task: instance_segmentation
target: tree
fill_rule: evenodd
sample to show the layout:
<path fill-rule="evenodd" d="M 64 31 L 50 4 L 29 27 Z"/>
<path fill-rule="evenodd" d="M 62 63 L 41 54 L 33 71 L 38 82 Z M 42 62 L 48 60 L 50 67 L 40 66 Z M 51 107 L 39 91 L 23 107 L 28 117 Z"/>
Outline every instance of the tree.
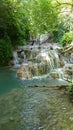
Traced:
<path fill-rule="evenodd" d="M 58 14 L 57 9 L 57 7 L 56 9 L 53 0 L 32 0 L 28 2 L 30 6 L 29 10 L 30 20 L 29 18 L 30 24 L 30 32 L 34 35 L 35 34 L 36 36 L 39 32 L 39 34 L 47 32 L 52 32 L 55 28 L 56 24 L 57 26 L 58 21 L 57 12 Z"/>
<path fill-rule="evenodd" d="M 14 47 L 15 45 L 24 44 L 25 44 L 27 39 L 28 39 L 29 34 L 28 25 L 28 18 L 26 14 L 25 13 L 25 3 L 24 5 L 21 1 L 15 0 L 0 0 L 0 59 L 1 63 L 0 61 L 0 66 L 3 65 L 1 66 L 6 65 L 8 65 L 9 61 L 12 56 L 12 46 Z"/>
<path fill-rule="evenodd" d="M 18 44 L 18 42 L 22 39 L 27 40 L 28 38 L 29 32 L 27 22 L 28 24 L 27 19 L 27 17 L 25 13 L 25 7 L 23 3 L 22 5 L 22 2 L 17 1 L 13 2 L 13 0 L 12 1 L 10 0 L 1 0 L 0 3 L 0 33 L 1 31 L 0 36 L 0 38 L 2 38 L 6 35 L 8 35 L 10 38 L 13 45 Z"/>
<path fill-rule="evenodd" d="M 7 38 L 1 39 L 0 40 L 0 66 L 4 66 L 8 65 L 10 60 L 12 56 L 12 48 L 9 38 L 5 37 Z"/>
<path fill-rule="evenodd" d="M 59 29 L 59 31 L 58 28 L 57 29 L 57 30 L 54 31 L 55 36 L 58 36 L 58 39 L 56 41 L 60 42 L 61 44 L 63 41 L 71 41 L 69 40 L 73 38 L 71 37 L 70 37 L 72 33 L 73 29 L 73 0 L 55 0 L 56 4 L 56 8 L 57 6 L 59 10 L 58 9 L 58 14 L 59 22 L 58 26 L 56 27 L 61 27 Z M 67 43 L 69 42 L 65 42 Z M 67 34 L 69 35 L 66 35 Z"/>
<path fill-rule="evenodd" d="M 59 16 L 61 23 L 62 21 L 65 27 L 65 29 L 66 27 L 68 31 L 72 31 L 73 29 L 72 24 L 73 26 L 73 0 L 56 0 L 56 4 L 59 8 L 60 9 L 59 12 Z"/>

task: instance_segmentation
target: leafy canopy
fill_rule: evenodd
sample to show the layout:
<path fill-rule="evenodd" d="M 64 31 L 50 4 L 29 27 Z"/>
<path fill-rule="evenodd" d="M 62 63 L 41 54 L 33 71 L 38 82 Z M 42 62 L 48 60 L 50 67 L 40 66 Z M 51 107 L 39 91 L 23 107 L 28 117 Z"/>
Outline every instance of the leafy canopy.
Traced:
<path fill-rule="evenodd" d="M 25 9 L 25 5 L 21 3 L 23 2 L 18 1 L 8 0 L 0 0 L 0 33 L 1 31 L 0 36 L 0 38 L 2 38 L 6 35 L 9 36 L 13 45 L 17 44 L 17 40 L 18 41 L 22 39 L 27 40 L 28 38 L 29 33 L 28 29 L 28 25 L 27 25 L 28 23 L 27 16 L 25 12 L 26 12 Z"/>

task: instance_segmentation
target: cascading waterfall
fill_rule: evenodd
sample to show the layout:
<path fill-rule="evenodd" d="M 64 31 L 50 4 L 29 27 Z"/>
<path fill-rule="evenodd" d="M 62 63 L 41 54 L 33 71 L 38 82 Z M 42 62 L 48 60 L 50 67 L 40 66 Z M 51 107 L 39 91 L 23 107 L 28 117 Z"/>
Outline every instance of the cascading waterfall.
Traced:
<path fill-rule="evenodd" d="M 15 52 L 14 50 L 13 55 L 14 67 L 16 67 L 20 66 L 18 60 L 18 56 L 16 50 Z"/>
<path fill-rule="evenodd" d="M 57 52 L 55 50 L 51 50 L 51 52 L 50 50 L 48 54 L 50 58 L 50 62 L 49 62 L 51 70 L 55 68 L 58 68 L 59 66 L 59 58 Z"/>
<path fill-rule="evenodd" d="M 23 60 L 23 64 L 26 64 L 27 62 L 26 54 L 25 56 L 24 54 Z"/>
<path fill-rule="evenodd" d="M 30 63 L 29 61 L 27 65 L 21 65 L 17 72 L 17 76 L 21 78 L 31 78 L 35 76 L 39 76 L 47 74 L 54 69 L 58 67 L 59 67 L 59 58 L 57 52 L 54 50 L 42 50 L 42 51 L 37 54 L 36 54 L 35 58 L 33 57 L 32 56 L 32 61 L 34 62 Z M 30 58 L 31 56 L 33 54 L 30 54 Z"/>
<path fill-rule="evenodd" d="M 17 52 L 14 51 L 13 54 L 14 61 L 14 65 L 18 64 L 18 57 Z"/>

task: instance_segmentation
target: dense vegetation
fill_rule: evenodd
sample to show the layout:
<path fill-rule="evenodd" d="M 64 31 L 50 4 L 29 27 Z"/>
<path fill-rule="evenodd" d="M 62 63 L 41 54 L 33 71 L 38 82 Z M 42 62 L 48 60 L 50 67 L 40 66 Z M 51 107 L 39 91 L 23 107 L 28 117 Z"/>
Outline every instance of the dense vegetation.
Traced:
<path fill-rule="evenodd" d="M 69 43 L 73 40 L 73 33 L 72 35 L 73 26 L 72 28 L 73 18 L 72 12 L 73 6 L 73 1 L 71 0 L 67 1 L 67 2 L 63 0 L 64 1 L 56 0 L 0 0 L 0 62 L 0 66 L 5 65 L 7 65 L 9 61 L 12 56 L 12 47 L 16 46 L 17 45 L 22 45 L 27 44 L 30 38 L 30 37 L 34 37 L 37 39 L 39 38 L 40 34 L 45 33 L 47 33 L 52 34 L 53 38 L 53 42 L 58 42 L 62 44 L 63 46 Z"/>
<path fill-rule="evenodd" d="M 8 38 L 7 40 L 7 36 L 6 38 L 0 40 L 0 65 L 2 66 L 6 65 L 4 66 L 8 65 L 9 61 L 12 56 L 12 49 L 11 42 Z"/>

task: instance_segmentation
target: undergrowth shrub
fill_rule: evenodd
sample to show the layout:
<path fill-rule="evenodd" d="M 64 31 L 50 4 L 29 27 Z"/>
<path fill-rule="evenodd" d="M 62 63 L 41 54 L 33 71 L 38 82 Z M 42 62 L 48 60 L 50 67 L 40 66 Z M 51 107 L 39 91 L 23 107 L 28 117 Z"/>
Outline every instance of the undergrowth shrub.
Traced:
<path fill-rule="evenodd" d="M 71 32 L 68 32 L 64 33 L 64 34 L 61 40 L 60 39 L 60 43 L 64 46 L 71 43 L 73 40 L 73 33 Z"/>
<path fill-rule="evenodd" d="M 73 93 L 73 83 L 69 83 L 68 86 L 68 90 L 72 95 Z"/>
<path fill-rule="evenodd" d="M 12 46 L 10 40 L 7 38 L 3 39 L 0 39 L 0 66 L 5 66 L 9 64 L 9 61 L 12 56 Z"/>

